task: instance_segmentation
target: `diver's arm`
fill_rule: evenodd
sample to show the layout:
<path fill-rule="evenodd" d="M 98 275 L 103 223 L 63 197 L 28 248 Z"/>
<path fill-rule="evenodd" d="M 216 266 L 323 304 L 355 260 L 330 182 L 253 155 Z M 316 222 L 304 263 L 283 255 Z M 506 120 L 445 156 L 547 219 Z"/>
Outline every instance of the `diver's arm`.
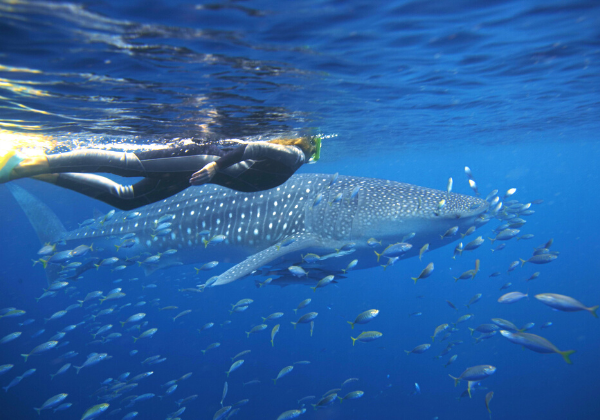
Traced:
<path fill-rule="evenodd" d="M 244 155 L 246 149 L 248 145 L 245 144 L 238 147 L 221 157 L 215 161 L 217 168 L 217 170 L 221 170 L 245 160 Z"/>
<path fill-rule="evenodd" d="M 195 185 L 202 185 L 211 181 L 216 174 L 217 170 L 226 168 L 244 160 L 244 155 L 247 145 L 245 144 L 238 147 L 221 157 L 217 160 L 209 163 L 206 165 L 199 171 L 193 174 L 190 180 L 190 184 Z"/>
<path fill-rule="evenodd" d="M 190 180 L 191 185 L 201 185 L 211 181 L 218 170 L 222 170 L 240 162 L 247 160 L 256 160 L 271 159 L 282 163 L 296 170 L 307 160 L 301 149 L 295 146 L 287 146 L 265 142 L 257 142 L 240 146 L 217 160 L 206 165 L 199 171 L 193 174 Z"/>

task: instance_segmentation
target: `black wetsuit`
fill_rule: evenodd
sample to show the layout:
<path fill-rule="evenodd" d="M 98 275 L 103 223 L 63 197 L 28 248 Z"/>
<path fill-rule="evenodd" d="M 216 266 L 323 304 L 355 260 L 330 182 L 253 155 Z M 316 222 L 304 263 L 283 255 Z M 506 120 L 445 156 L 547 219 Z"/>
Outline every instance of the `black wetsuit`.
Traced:
<path fill-rule="evenodd" d="M 189 187 L 191 176 L 210 162 L 217 162 L 217 172 L 210 182 L 242 192 L 253 192 L 273 188 L 285 182 L 307 159 L 301 149 L 295 146 L 286 146 L 265 142 L 256 142 L 242 145 L 230 150 L 224 150 L 212 144 L 193 144 L 135 153 L 111 152 L 96 150 L 85 150 L 47 156 L 51 173 L 59 174 L 54 183 L 59 186 L 73 190 L 104 202 L 122 210 L 129 210 L 167 198 Z M 143 177 L 144 179 L 130 186 L 125 186 L 91 173 L 108 173 L 125 177 Z"/>

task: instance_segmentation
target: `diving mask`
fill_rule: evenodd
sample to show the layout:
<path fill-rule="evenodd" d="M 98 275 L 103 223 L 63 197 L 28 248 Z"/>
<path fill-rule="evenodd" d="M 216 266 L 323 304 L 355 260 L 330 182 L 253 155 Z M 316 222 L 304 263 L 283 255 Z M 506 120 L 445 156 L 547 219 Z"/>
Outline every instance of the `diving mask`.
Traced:
<path fill-rule="evenodd" d="M 315 147 L 315 151 L 311 158 L 310 157 L 309 163 L 315 163 L 320 159 L 320 155 L 322 143 L 322 140 L 320 136 L 316 136 L 313 140 Z"/>

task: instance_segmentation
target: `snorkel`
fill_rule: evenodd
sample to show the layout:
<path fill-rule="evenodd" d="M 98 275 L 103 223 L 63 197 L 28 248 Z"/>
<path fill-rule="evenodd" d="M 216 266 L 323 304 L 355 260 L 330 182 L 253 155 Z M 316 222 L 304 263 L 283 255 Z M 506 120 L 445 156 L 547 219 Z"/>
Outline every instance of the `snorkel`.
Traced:
<path fill-rule="evenodd" d="M 322 140 L 320 136 L 316 136 L 314 139 L 315 147 L 315 151 L 312 157 L 310 158 L 309 163 L 316 163 L 320 158 L 320 154 L 321 150 Z"/>

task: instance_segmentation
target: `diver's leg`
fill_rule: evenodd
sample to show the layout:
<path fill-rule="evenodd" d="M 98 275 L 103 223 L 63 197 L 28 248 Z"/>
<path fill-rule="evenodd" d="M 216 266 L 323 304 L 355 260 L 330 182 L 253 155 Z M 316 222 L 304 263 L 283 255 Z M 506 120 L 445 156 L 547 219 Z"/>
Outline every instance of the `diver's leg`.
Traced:
<path fill-rule="evenodd" d="M 89 150 L 79 150 L 65 153 L 49 155 L 46 156 L 50 173 L 109 173 L 120 176 L 129 177 L 134 177 L 138 176 L 143 177 L 147 175 L 143 165 L 139 158 L 133 153 L 96 150 L 91 149 Z"/>
<path fill-rule="evenodd" d="M 101 176 L 90 174 L 64 173 L 66 174 L 45 174 L 34 176 L 32 178 L 59 186 L 79 193 L 106 203 L 122 210 L 130 210 L 139 206 L 132 200 L 135 196 L 133 186 L 129 185 L 122 185 L 107 178 Z"/>
<path fill-rule="evenodd" d="M 11 180 L 43 174 L 62 173 L 85 173 L 104 172 L 127 177 L 146 176 L 146 172 L 141 162 L 135 154 L 131 153 L 96 150 L 78 150 L 78 151 L 49 155 L 42 154 L 30 155 L 20 153 L 10 152 L 0 155 L 0 182 L 6 182 Z"/>
<path fill-rule="evenodd" d="M 74 191 L 103 202 L 122 210 L 131 210 L 169 197 L 188 187 L 187 178 L 182 178 L 183 182 L 177 179 L 166 182 L 160 178 L 146 178 L 132 185 L 123 185 L 101 176 L 90 174 L 67 173 L 63 174 L 45 174 L 32 177 L 35 179 L 46 182 Z"/>
<path fill-rule="evenodd" d="M 28 155 L 18 152 L 13 148 L 0 150 L 0 183 L 4 183 L 13 179 L 22 178 L 21 174 L 31 172 L 32 174 L 41 173 L 46 173 L 48 168 L 47 161 L 44 154 L 36 155 Z"/>
<path fill-rule="evenodd" d="M 180 174 L 186 172 L 190 175 L 197 171 L 208 163 L 218 159 L 223 154 L 217 147 L 197 147 L 192 145 L 180 148 L 169 147 L 143 152 L 131 153 L 106 151 L 90 149 L 50 155 L 41 154 L 35 155 L 27 155 L 10 150 L 4 153 L 0 152 L 0 183 L 16 179 L 51 173 L 109 173 L 120 176 L 129 177 L 148 177 L 159 178 L 167 174 L 174 173 Z"/>

